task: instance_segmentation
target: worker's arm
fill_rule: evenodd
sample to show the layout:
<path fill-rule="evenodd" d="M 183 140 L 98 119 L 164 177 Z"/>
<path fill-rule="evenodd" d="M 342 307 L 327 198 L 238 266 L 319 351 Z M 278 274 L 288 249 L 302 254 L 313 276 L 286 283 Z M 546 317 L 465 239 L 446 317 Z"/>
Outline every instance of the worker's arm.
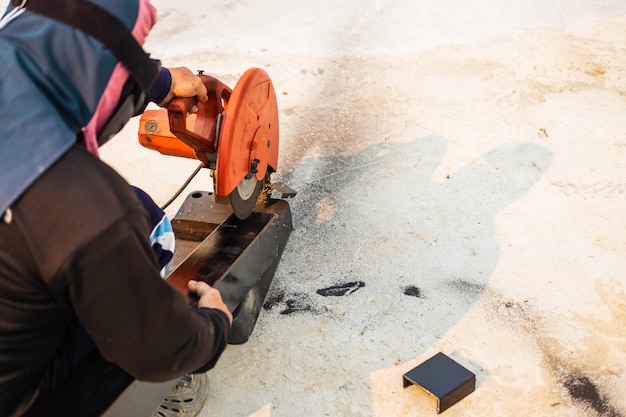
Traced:
<path fill-rule="evenodd" d="M 231 316 L 216 290 L 203 283 L 189 289 L 198 293 L 202 301 L 197 309 L 190 309 L 185 300 L 178 292 L 161 279 L 150 247 L 144 235 L 140 214 L 131 209 L 125 217 L 114 224 L 95 241 L 86 246 L 80 255 L 81 265 L 73 279 L 72 299 L 81 321 L 106 359 L 119 365 L 139 380 L 159 381 L 171 379 L 183 374 L 198 371 L 203 372 L 213 367 L 227 344 L 231 320 Z"/>
<path fill-rule="evenodd" d="M 213 366 L 227 345 L 230 329 L 230 316 L 216 294 L 201 285 L 196 289 L 203 300 L 200 308 L 190 309 L 185 298 L 160 277 L 159 267 L 149 241 L 150 225 L 147 213 L 131 187 L 112 169 L 76 145 L 35 184 L 20 202 L 32 212 L 22 226 L 33 245 L 34 255 L 49 292 L 69 315 L 75 313 L 105 358 L 118 365 L 140 380 L 161 381 L 175 378 L 186 373 L 206 370 Z"/>

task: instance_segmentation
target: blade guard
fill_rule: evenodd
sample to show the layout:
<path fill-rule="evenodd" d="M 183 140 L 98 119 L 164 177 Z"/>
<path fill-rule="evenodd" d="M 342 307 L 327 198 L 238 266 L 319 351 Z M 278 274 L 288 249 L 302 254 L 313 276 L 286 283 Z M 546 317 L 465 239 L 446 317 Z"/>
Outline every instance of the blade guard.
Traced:
<path fill-rule="evenodd" d="M 268 75 L 264 70 L 257 68 L 251 68 L 246 71 L 237 83 L 226 106 L 225 113 L 221 129 L 217 153 L 216 178 L 215 193 L 219 196 L 228 196 L 247 175 L 254 175 L 258 181 L 264 181 L 269 168 L 271 173 L 277 170 L 279 143 L 279 129 L 277 103 L 273 85 Z"/>
<path fill-rule="evenodd" d="M 208 100 L 204 103 L 199 103 L 194 99 L 178 98 L 173 100 L 166 110 L 146 110 L 141 117 L 138 134 L 141 145 L 166 155 L 176 156 L 199 160 L 211 168 L 215 163 L 215 193 L 219 196 L 228 196 L 247 175 L 254 175 L 258 181 L 263 181 L 268 173 L 277 171 L 279 144 L 279 135 L 278 112 L 274 87 L 267 73 L 261 69 L 251 68 L 244 73 L 232 91 L 220 81 L 212 77 L 204 75 L 199 76 L 207 88 Z M 189 114 L 189 110 L 194 104 L 198 104 L 199 114 Z M 220 128 L 218 118 L 222 112 L 224 116 Z"/>

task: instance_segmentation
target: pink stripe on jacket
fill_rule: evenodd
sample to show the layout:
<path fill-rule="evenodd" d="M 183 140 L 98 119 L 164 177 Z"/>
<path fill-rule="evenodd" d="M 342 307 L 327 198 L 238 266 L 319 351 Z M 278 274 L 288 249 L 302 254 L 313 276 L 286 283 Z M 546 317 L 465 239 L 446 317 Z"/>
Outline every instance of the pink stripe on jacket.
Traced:
<path fill-rule="evenodd" d="M 88 151 L 98 156 L 98 148 L 97 135 L 101 130 L 112 115 L 120 99 L 121 93 L 124 85 L 128 79 L 129 74 L 125 67 L 119 62 L 115 67 L 91 120 L 83 129 L 85 145 Z M 156 22 L 156 9 L 150 4 L 149 0 L 139 0 L 139 7 L 138 14 L 132 34 L 142 46 L 148 34 Z"/>

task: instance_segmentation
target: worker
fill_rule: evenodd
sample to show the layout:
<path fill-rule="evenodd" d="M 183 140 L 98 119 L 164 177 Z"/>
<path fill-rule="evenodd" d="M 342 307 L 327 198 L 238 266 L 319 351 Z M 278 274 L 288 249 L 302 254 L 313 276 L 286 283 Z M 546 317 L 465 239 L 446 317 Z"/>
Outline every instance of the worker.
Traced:
<path fill-rule="evenodd" d="M 146 195 L 130 186 L 116 171 L 97 158 L 97 148 L 122 127 L 128 118 L 143 111 L 148 99 L 164 107 L 175 96 L 206 100 L 207 93 L 199 78 L 186 68 L 162 68 L 158 62 L 137 53 L 157 17 L 148 0 L 12 0 L 0 22 L 0 416 L 20 416 L 40 397 L 57 386 L 92 348 L 139 380 L 164 381 L 212 369 L 227 344 L 232 317 L 217 291 L 205 283 L 190 280 L 189 291 L 199 295 L 198 309 L 190 309 L 182 295 L 161 279 L 161 268 L 149 237 L 155 224 L 141 200 Z M 119 34 L 120 43 L 107 37 Z M 72 14 L 74 21 L 62 20 Z"/>

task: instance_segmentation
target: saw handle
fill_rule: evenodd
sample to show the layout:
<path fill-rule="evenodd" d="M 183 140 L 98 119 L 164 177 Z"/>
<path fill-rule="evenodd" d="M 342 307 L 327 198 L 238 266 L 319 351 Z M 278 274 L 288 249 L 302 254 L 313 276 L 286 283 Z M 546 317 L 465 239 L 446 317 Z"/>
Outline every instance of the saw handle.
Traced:
<path fill-rule="evenodd" d="M 205 160 L 205 154 L 217 152 L 217 139 L 216 135 L 218 116 L 224 111 L 224 107 L 230 97 L 232 90 L 222 82 L 213 77 L 204 75 L 198 75 L 207 89 L 207 102 L 198 102 L 196 97 L 186 98 L 179 97 L 173 99 L 167 107 L 170 130 L 174 135 L 193 149 L 200 160 Z M 192 129 L 187 129 L 189 111 L 195 104 L 199 109 Z"/>

